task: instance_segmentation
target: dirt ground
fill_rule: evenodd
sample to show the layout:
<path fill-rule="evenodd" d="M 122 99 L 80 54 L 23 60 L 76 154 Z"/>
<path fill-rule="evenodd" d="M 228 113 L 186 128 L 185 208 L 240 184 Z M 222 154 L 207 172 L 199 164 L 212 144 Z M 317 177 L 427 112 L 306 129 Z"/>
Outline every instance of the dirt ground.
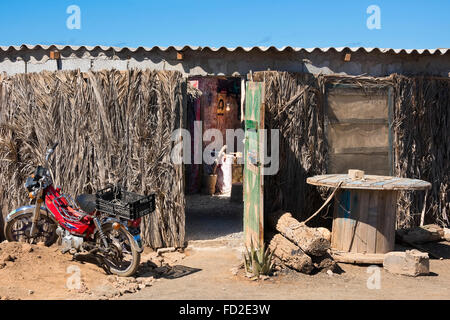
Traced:
<path fill-rule="evenodd" d="M 189 242 L 188 248 L 183 252 L 170 252 L 159 255 L 155 252 L 147 248 L 142 255 L 140 267 L 136 276 L 129 278 L 120 278 L 110 275 L 92 261 L 81 262 L 73 261 L 71 254 L 62 254 L 56 245 L 49 248 L 43 246 L 14 243 L 0 243 L 0 299 L 86 299 L 90 300 L 105 299 L 134 299 L 139 300 L 156 299 L 206 299 L 243 300 L 276 299 L 450 299 L 450 243 L 444 242 L 427 244 L 423 247 L 444 259 L 430 259 L 430 275 L 416 278 L 391 274 L 382 268 L 376 269 L 380 276 L 380 289 L 369 289 L 374 270 L 364 266 L 338 264 L 343 271 L 339 274 L 318 273 L 313 275 L 307 275 L 291 271 L 284 271 L 266 280 L 252 280 L 244 276 L 243 270 L 235 268 L 242 262 L 243 245 L 242 222 L 242 204 L 230 203 L 228 196 L 209 196 L 195 195 L 188 197 L 186 211 L 186 237 Z M 77 276 L 81 282 L 76 282 Z"/>
<path fill-rule="evenodd" d="M 242 270 L 235 276 L 231 269 L 241 262 L 241 250 L 227 247 L 207 248 L 198 247 L 186 251 L 187 255 L 182 264 L 201 271 L 176 279 L 164 280 L 134 294 L 121 297 L 121 299 L 223 299 L 227 300 L 242 299 L 256 300 L 261 299 L 345 299 L 450 299 L 450 259 L 430 260 L 431 275 L 416 278 L 391 274 L 380 268 L 380 289 L 368 289 L 367 282 L 372 273 L 368 273 L 368 266 L 358 266 L 346 264 L 338 264 L 345 271 L 341 274 L 329 275 L 325 273 L 310 275 L 301 274 L 293 271 L 284 272 L 277 276 L 264 280 L 252 281 L 244 276 Z M 445 244 L 450 251 L 450 242 Z"/>
<path fill-rule="evenodd" d="M 220 246 L 217 241 L 197 241 L 194 246 L 188 247 L 184 253 L 172 252 L 159 256 L 154 252 L 146 250 L 143 255 L 142 264 L 136 277 L 126 279 L 108 275 L 97 265 L 72 261 L 69 254 L 62 255 L 56 246 L 48 248 L 43 246 L 14 243 L 0 243 L 0 298 L 5 299 L 194 299 L 223 299 L 227 300 L 242 299 L 256 300 L 261 299 L 444 299 L 450 299 L 450 259 L 430 259 L 430 275 L 415 278 L 390 274 L 380 267 L 380 289 L 368 289 L 367 282 L 372 273 L 368 273 L 368 267 L 339 264 L 344 273 L 330 275 L 326 273 L 306 275 L 291 271 L 283 272 L 266 280 L 253 281 L 245 277 L 241 269 L 236 273 L 236 267 L 242 260 L 242 247 Z M 69 289 L 70 283 L 77 267 L 81 276 L 81 285 L 79 289 Z M 438 250 L 450 252 L 450 243 L 440 243 Z"/>
<path fill-rule="evenodd" d="M 164 254 L 164 256 L 157 256 L 156 252 L 146 249 L 142 255 L 141 262 L 136 277 L 122 278 L 113 275 L 109 275 L 92 259 L 86 259 L 85 262 L 73 261 L 71 254 L 62 254 L 57 245 L 50 247 L 20 243 L 1 242 L 0 247 L 0 300 L 19 299 L 72 299 L 76 300 L 81 299 L 114 299 L 126 294 L 134 293 L 159 281 L 159 277 L 167 272 L 165 265 L 172 264 L 184 258 L 184 254 L 176 252 Z"/>

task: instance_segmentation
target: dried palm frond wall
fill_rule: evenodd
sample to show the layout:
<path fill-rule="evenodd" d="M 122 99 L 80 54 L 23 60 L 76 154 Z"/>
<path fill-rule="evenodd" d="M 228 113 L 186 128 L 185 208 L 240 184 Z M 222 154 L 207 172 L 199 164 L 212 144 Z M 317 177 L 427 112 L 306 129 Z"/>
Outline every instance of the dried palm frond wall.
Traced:
<path fill-rule="evenodd" d="M 425 211 L 425 222 L 450 226 L 449 215 L 450 211 L 449 194 L 450 156 L 450 79 L 427 77 L 408 77 L 396 75 L 386 78 L 330 76 L 268 71 L 255 73 L 254 80 L 265 82 L 265 125 L 267 129 L 280 128 L 280 170 L 276 176 L 266 176 L 264 180 L 265 216 L 278 209 L 290 211 L 302 222 L 320 207 L 329 190 L 306 184 L 306 177 L 327 173 L 328 150 L 324 128 L 324 102 L 326 95 L 325 88 L 328 83 L 344 83 L 372 89 L 379 87 L 392 86 L 394 90 L 393 133 L 394 172 L 396 176 L 422 179 L 432 183 L 432 187 L 427 196 Z M 402 192 L 398 203 L 397 226 L 402 227 L 418 225 L 420 221 L 420 215 L 424 207 L 424 192 Z M 325 220 L 317 218 L 311 222 L 318 224 L 328 224 Z"/>
<path fill-rule="evenodd" d="M 264 209 L 266 217 L 278 209 L 283 209 L 293 213 L 300 220 L 304 220 L 317 208 L 317 204 L 321 203 L 322 199 L 317 189 L 306 184 L 306 179 L 311 176 L 326 173 L 326 161 L 327 151 L 324 133 L 324 117 L 320 80 L 309 74 L 295 74 L 283 72 L 263 72 L 255 74 L 254 81 L 265 81 L 265 129 L 279 129 L 279 170 L 277 174 L 264 177 Z"/>
<path fill-rule="evenodd" d="M 155 248 L 170 246 L 181 247 L 184 243 L 184 210 L 185 204 L 182 166 L 172 164 L 170 160 L 172 131 L 181 126 L 183 111 L 183 93 L 186 88 L 181 73 L 172 72 L 134 71 L 109 71 L 82 73 L 78 71 L 49 72 L 15 75 L 0 82 L 0 184 L 0 203 L 4 214 L 20 205 L 28 203 L 23 184 L 25 180 L 33 171 L 36 166 L 44 162 L 46 147 L 53 141 L 60 141 L 52 162 L 56 183 L 62 186 L 65 192 L 74 195 L 85 192 L 92 193 L 110 183 L 120 183 L 129 190 L 143 194 L 156 192 L 157 210 L 151 215 L 146 217 L 142 224 L 142 235 L 145 243 Z"/>
<path fill-rule="evenodd" d="M 425 223 L 437 223 L 441 225 L 450 226 L 450 79 L 426 77 L 418 77 L 410 78 L 402 76 L 394 76 L 394 87 L 396 94 L 394 117 L 394 135 L 395 171 L 398 176 L 422 179 L 432 183 L 432 189 L 428 191 L 426 205 L 423 205 L 424 195 L 412 192 L 403 192 L 399 200 L 398 221 L 400 226 L 409 226 L 419 224 L 421 211 L 425 210 Z"/>

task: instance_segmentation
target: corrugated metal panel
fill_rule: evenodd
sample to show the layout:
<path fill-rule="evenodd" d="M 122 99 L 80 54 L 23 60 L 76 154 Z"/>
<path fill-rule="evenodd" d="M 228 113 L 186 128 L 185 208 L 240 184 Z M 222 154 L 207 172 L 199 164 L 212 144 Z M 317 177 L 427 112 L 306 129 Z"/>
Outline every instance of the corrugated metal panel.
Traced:
<path fill-rule="evenodd" d="M 113 50 L 116 52 L 128 51 L 135 52 L 140 50 L 149 51 L 157 50 L 162 51 L 176 50 L 177 51 L 209 51 L 213 52 L 224 51 L 232 52 L 237 51 L 243 51 L 247 52 L 256 51 L 264 52 L 268 51 L 285 52 L 304 52 L 311 53 L 315 51 L 323 52 L 324 53 L 332 51 L 339 52 L 349 51 L 354 52 L 362 51 L 368 53 L 377 52 L 382 53 L 405 54 L 434 55 L 443 55 L 450 52 L 450 48 L 426 49 L 402 49 L 380 48 L 350 47 L 307 48 L 301 48 L 288 46 L 279 48 L 273 46 L 267 47 L 258 46 L 256 47 L 236 47 L 232 48 L 228 47 L 223 47 L 217 48 L 211 47 L 189 46 L 176 46 L 162 47 L 158 46 L 133 48 L 125 47 L 99 46 L 80 46 L 58 45 L 27 45 L 26 44 L 19 46 L 0 46 L 0 51 L 6 52 L 11 51 L 32 50 L 41 49 L 45 50 L 54 49 L 61 51 L 65 49 L 70 49 L 73 51 L 83 50 L 92 51 L 96 50 L 107 51 Z"/>

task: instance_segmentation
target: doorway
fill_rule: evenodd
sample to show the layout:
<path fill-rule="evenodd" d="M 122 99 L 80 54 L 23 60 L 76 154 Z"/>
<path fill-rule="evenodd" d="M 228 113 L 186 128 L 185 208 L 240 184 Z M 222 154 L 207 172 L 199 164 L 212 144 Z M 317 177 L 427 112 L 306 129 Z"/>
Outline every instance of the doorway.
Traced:
<path fill-rule="evenodd" d="M 239 77 L 211 76 L 200 77 L 188 78 L 188 90 L 186 128 L 190 132 L 191 146 L 191 160 L 189 164 L 185 164 L 185 186 L 186 202 L 185 217 L 186 221 L 185 236 L 186 241 L 209 240 L 230 240 L 243 241 L 243 169 L 242 158 L 244 133 L 242 87 L 243 80 Z"/>

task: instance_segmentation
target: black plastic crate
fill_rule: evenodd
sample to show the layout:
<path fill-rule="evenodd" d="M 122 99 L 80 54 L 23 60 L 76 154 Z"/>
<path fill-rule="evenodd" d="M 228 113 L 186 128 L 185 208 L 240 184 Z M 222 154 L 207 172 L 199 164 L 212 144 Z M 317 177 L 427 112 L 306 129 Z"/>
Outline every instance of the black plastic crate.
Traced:
<path fill-rule="evenodd" d="M 110 186 L 96 192 L 96 209 L 101 212 L 120 217 L 130 220 L 134 220 L 149 214 L 155 210 L 155 194 L 151 194 L 147 196 L 140 195 L 132 192 L 127 191 L 120 186 Z"/>

